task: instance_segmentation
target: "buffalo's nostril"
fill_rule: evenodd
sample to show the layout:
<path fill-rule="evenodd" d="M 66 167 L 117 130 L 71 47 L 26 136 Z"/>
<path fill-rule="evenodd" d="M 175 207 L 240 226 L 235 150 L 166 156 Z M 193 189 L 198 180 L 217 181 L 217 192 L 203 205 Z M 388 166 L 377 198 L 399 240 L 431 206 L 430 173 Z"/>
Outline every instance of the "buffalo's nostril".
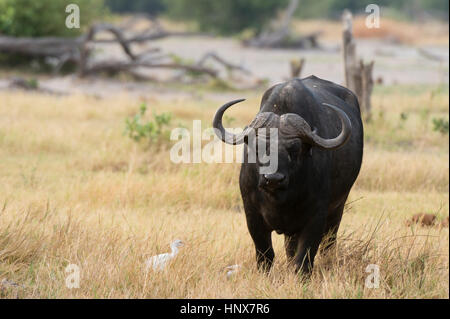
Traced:
<path fill-rule="evenodd" d="M 276 184 L 280 183 L 285 179 L 285 175 L 278 173 L 274 173 L 276 174 L 265 174 L 264 177 L 266 181 L 266 184 Z"/>

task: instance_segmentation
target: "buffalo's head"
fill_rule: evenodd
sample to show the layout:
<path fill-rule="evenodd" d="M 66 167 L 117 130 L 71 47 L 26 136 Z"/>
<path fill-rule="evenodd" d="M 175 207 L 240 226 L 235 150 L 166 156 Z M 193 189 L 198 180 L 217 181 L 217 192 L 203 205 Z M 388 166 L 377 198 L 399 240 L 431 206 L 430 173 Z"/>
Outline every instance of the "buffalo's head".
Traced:
<path fill-rule="evenodd" d="M 334 150 L 343 146 L 349 139 L 351 132 L 351 124 L 350 120 L 344 111 L 334 105 L 323 103 L 326 106 L 336 112 L 340 119 L 342 125 L 342 129 L 339 135 L 335 138 L 327 139 L 320 137 L 302 117 L 297 114 L 291 113 L 287 113 L 280 116 L 272 112 L 259 112 L 248 126 L 239 134 L 234 134 L 225 130 L 222 123 L 222 118 L 225 111 L 231 106 L 244 100 L 240 99 L 228 103 L 219 108 L 214 117 L 213 124 L 216 134 L 223 142 L 234 145 L 245 143 L 248 147 L 249 152 L 253 151 L 257 154 L 255 163 L 259 168 L 259 187 L 267 192 L 272 193 L 279 190 L 286 189 L 289 185 L 290 177 L 295 176 L 297 171 L 299 171 L 306 156 L 310 156 L 312 151 L 312 147 L 316 147 L 327 150 Z M 268 163 L 262 163 L 260 159 L 260 154 L 263 149 L 266 154 L 273 151 L 273 141 L 270 133 L 271 129 L 276 129 L 277 133 L 276 144 L 277 166 L 275 171 L 263 172 Z M 265 143 L 269 137 L 271 143 Z"/>

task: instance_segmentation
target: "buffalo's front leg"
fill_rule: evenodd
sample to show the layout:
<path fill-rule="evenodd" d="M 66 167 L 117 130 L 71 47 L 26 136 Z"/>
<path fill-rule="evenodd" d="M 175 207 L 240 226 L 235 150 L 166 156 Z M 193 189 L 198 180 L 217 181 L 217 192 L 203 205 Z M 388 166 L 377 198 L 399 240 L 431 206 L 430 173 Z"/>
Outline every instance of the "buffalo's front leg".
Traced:
<path fill-rule="evenodd" d="M 340 223 L 342 218 L 343 212 L 345 205 L 345 201 L 333 210 L 327 218 L 326 225 L 324 230 L 323 238 L 327 239 L 322 243 L 321 249 L 321 253 L 326 253 L 333 248 L 336 244 L 337 235 Z"/>
<path fill-rule="evenodd" d="M 325 225 L 325 214 L 320 214 L 313 217 L 298 236 L 297 249 L 296 255 L 294 258 L 295 267 L 296 271 L 308 275 L 311 273 L 314 263 L 314 259 L 321 241 Z"/>
<path fill-rule="evenodd" d="M 274 257 L 274 251 L 272 246 L 271 231 L 267 227 L 261 215 L 257 214 L 246 214 L 247 225 L 251 236 L 254 242 L 256 251 L 256 257 L 258 269 L 268 272 L 272 265 Z"/>
<path fill-rule="evenodd" d="M 295 256 L 297 250 L 298 244 L 298 236 L 296 235 L 285 235 L 284 242 L 287 258 L 288 262 L 292 262 Z"/>

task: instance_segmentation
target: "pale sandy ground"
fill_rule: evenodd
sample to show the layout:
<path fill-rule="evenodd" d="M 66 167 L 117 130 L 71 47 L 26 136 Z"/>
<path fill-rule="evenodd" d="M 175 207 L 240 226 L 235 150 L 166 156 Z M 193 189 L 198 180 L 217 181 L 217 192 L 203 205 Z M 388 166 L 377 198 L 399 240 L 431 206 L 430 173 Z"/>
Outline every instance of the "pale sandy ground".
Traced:
<path fill-rule="evenodd" d="M 294 58 L 304 57 L 306 61 L 302 76 L 314 75 L 343 85 L 343 69 L 339 41 L 321 40 L 324 50 L 289 50 L 275 49 L 265 50 L 243 47 L 236 39 L 205 37 L 183 38 L 172 37 L 155 42 L 148 46 L 135 47 L 135 51 L 142 51 L 153 45 L 161 48 L 163 53 L 175 53 L 183 59 L 197 61 L 207 52 L 216 52 L 234 64 L 239 64 L 252 71 L 252 77 L 238 76 L 244 80 L 234 86 L 238 88 L 244 88 L 252 85 L 256 79 L 267 79 L 269 84 L 274 84 L 286 80 L 289 74 L 289 61 Z M 441 57 L 443 61 L 439 62 L 426 58 L 419 53 L 418 46 L 393 44 L 385 40 L 369 39 L 358 39 L 357 44 L 357 53 L 367 61 L 375 60 L 374 75 L 375 79 L 381 77 L 385 85 L 396 84 L 436 84 L 449 82 L 449 64 L 448 45 L 421 46 L 435 55 Z M 191 96 L 196 93 L 184 90 L 176 89 L 169 85 L 161 85 L 154 82 L 138 82 L 114 78 L 79 79 L 75 76 L 70 76 L 45 77 L 39 78 L 39 84 L 43 87 L 62 92 L 71 93 L 84 93 L 100 97 L 120 93 L 133 93 L 144 96 L 155 95 L 162 99 L 166 98 Z M 103 46 L 97 50 L 96 59 L 101 59 L 111 56 L 117 58 L 125 58 L 119 47 L 115 45 Z M 161 80 L 166 80 L 176 74 L 177 71 L 151 69 L 149 74 Z M 0 75 L 0 89 L 6 89 L 12 74 Z M 217 69 L 221 66 L 210 64 Z"/>
<path fill-rule="evenodd" d="M 339 42 L 329 43 L 324 43 L 325 50 L 285 50 L 277 49 L 265 50 L 243 47 L 236 41 L 228 39 L 184 39 L 180 50 L 180 40 L 172 38 L 162 41 L 160 45 L 165 51 L 176 52 L 184 57 L 196 60 L 205 52 L 214 51 L 233 62 L 241 64 L 252 71 L 256 76 L 270 79 L 271 84 L 282 81 L 289 73 L 289 61 L 294 58 L 304 57 L 306 62 L 302 76 L 315 75 L 339 83 L 343 83 L 343 68 Z M 415 47 L 391 44 L 380 40 L 358 40 L 357 49 L 360 56 L 367 60 L 375 60 L 376 65 L 374 71 L 375 78 L 382 76 L 386 84 L 399 83 L 433 83 L 448 82 L 448 47 L 440 47 L 428 48 L 445 59 L 444 63 L 431 61 L 421 56 Z"/>

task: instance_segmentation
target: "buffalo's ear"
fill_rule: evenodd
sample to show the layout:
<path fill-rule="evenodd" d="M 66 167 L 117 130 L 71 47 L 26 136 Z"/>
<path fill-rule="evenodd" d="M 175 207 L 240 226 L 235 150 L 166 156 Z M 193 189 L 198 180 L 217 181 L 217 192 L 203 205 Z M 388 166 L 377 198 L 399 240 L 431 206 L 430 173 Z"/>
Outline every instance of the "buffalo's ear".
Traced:
<path fill-rule="evenodd" d="M 249 146 L 249 147 L 257 144 L 256 140 L 257 138 L 255 134 L 252 134 L 250 131 L 250 133 L 244 136 L 244 140 L 243 140 L 246 145 Z"/>
<path fill-rule="evenodd" d="M 303 150 L 302 150 L 304 155 L 309 156 L 307 157 L 312 157 L 313 151 L 313 145 L 308 143 L 303 143 L 302 146 Z M 317 128 L 315 127 L 313 127 L 312 132 L 313 134 L 317 134 Z"/>
<path fill-rule="evenodd" d="M 249 137 L 252 133 L 252 131 L 251 131 L 246 135 L 244 136 L 244 140 L 243 140 L 246 145 L 248 146 L 249 144 Z M 249 127 L 247 126 L 245 126 L 244 131 Z"/>
<path fill-rule="evenodd" d="M 313 145 L 305 143 L 302 143 L 302 155 L 310 157 L 312 156 L 313 149 Z"/>

